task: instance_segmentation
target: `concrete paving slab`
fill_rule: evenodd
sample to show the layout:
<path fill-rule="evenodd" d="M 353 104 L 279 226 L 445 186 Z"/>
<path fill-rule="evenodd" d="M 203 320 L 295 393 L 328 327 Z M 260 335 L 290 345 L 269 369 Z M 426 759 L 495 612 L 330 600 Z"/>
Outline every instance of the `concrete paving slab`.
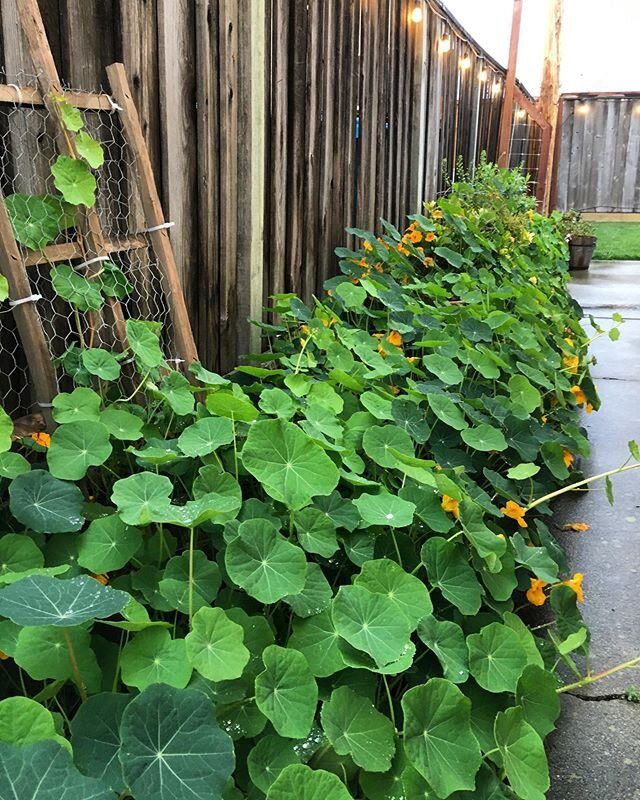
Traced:
<path fill-rule="evenodd" d="M 590 491 L 567 496 L 557 507 L 554 519 L 557 530 L 566 522 L 587 522 L 592 529 L 584 533 L 556 531 L 558 538 L 567 550 L 572 570 L 584 573 L 585 603 L 582 610 L 592 633 L 591 668 L 595 673 L 640 655 L 640 604 L 637 597 L 640 584 L 640 470 L 614 477 L 615 506 L 609 506 L 602 486 L 593 486 Z M 620 341 L 613 343 L 606 336 L 594 342 L 592 350 L 599 360 L 593 371 L 603 403 L 601 411 L 582 418 L 592 444 L 592 455 L 582 466 L 586 474 L 596 474 L 619 466 L 627 457 L 627 441 L 640 438 L 640 404 L 638 394 L 640 375 L 640 262 L 599 262 L 584 273 L 573 273 L 571 291 L 586 312 L 605 320 L 616 310 L 629 320 L 623 327 Z M 563 709 L 557 730 L 548 740 L 552 785 L 548 800 L 583 800 L 585 794 L 596 800 L 640 800 L 640 705 L 621 700 L 589 700 L 563 695 Z M 580 694 L 591 698 L 623 693 L 629 685 L 640 685 L 640 669 L 618 673 L 580 690 Z"/>

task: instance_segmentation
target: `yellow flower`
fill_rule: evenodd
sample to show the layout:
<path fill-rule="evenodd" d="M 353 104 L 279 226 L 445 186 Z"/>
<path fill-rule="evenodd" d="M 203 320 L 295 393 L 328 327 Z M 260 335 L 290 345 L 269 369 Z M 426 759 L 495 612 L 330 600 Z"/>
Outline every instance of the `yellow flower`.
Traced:
<path fill-rule="evenodd" d="M 377 272 L 382 273 L 384 272 L 384 268 L 381 263 L 376 263 L 374 266 L 374 268 Z"/>
<path fill-rule="evenodd" d="M 390 387 L 389 387 L 392 394 L 396 395 L 400 393 L 400 389 L 398 386 L 391 384 Z"/>
<path fill-rule="evenodd" d="M 574 460 L 574 456 L 568 449 L 564 448 L 563 451 L 563 462 L 568 469 L 572 464 Z"/>
<path fill-rule="evenodd" d="M 407 357 L 407 359 L 406 359 L 409 364 L 413 365 L 419 361 L 418 357 Z"/>
<path fill-rule="evenodd" d="M 517 521 L 518 525 L 523 528 L 529 527 L 524 519 L 525 509 L 513 501 L 509 500 L 500 510 L 504 515 Z"/>
<path fill-rule="evenodd" d="M 565 337 L 564 340 L 570 347 L 573 347 L 574 345 L 574 340 L 568 337 Z"/>
<path fill-rule="evenodd" d="M 527 211 L 527 215 L 530 222 L 532 222 L 534 213 L 532 209 L 530 209 Z"/>
<path fill-rule="evenodd" d="M 586 523 L 582 522 L 574 522 L 572 523 L 568 523 L 563 526 L 563 530 L 569 530 L 579 532 L 587 531 L 590 530 L 590 525 Z"/>
<path fill-rule="evenodd" d="M 536 285 L 537 285 L 538 281 L 537 277 L 536 276 L 532 276 L 528 279 L 531 284 Z"/>
<path fill-rule="evenodd" d="M 524 231 L 523 236 L 523 240 L 529 242 L 529 243 L 533 242 L 533 241 L 535 237 L 534 233 L 531 231 Z"/>
<path fill-rule="evenodd" d="M 401 346 L 403 341 L 402 337 L 400 333 L 396 331 L 391 331 L 387 337 L 387 341 L 391 344 L 395 346 Z"/>
<path fill-rule="evenodd" d="M 497 533 L 497 537 L 503 539 L 501 540 L 506 540 L 506 536 L 503 533 L 499 533 L 498 535 Z"/>
<path fill-rule="evenodd" d="M 541 418 L 541 421 L 543 425 L 547 424 L 548 420 L 548 417 L 545 415 L 544 414 Z"/>
<path fill-rule="evenodd" d="M 32 440 L 37 444 L 46 448 L 50 447 L 51 440 L 51 436 L 44 432 L 40 432 L 36 433 L 32 433 L 31 436 Z"/>
<path fill-rule="evenodd" d="M 426 267 L 430 267 L 434 266 L 434 259 L 431 257 L 426 257 L 423 262 Z"/>
<path fill-rule="evenodd" d="M 527 600 L 532 604 L 536 606 L 543 606 L 547 598 L 543 591 L 544 587 L 548 585 L 546 582 L 535 578 L 530 578 L 530 587 L 526 593 Z"/>
<path fill-rule="evenodd" d="M 568 354 L 564 354 L 563 362 L 569 370 L 571 374 L 576 374 L 578 370 L 579 361 L 579 357 Z"/>
<path fill-rule="evenodd" d="M 442 218 L 443 214 L 442 213 L 439 209 L 434 209 L 432 212 L 432 217 L 437 219 Z"/>
<path fill-rule="evenodd" d="M 308 335 L 309 333 L 309 329 L 308 325 L 304 324 L 300 326 L 300 332 L 304 334 L 304 335 Z"/>
<path fill-rule="evenodd" d="M 587 403 L 587 398 L 585 394 L 582 389 L 578 386 L 572 386 L 570 390 L 574 395 L 576 399 L 576 403 L 581 406 Z"/>
<path fill-rule="evenodd" d="M 594 409 L 593 408 L 592 404 L 588 403 L 587 404 L 585 408 L 586 413 L 588 414 L 592 413 Z"/>
<path fill-rule="evenodd" d="M 396 247 L 397 250 L 401 253 L 406 256 L 410 256 L 411 254 L 409 250 L 401 243 L 399 243 Z"/>
<path fill-rule="evenodd" d="M 436 234 L 433 232 L 427 232 L 424 238 L 428 242 L 432 242 L 436 240 Z"/>
<path fill-rule="evenodd" d="M 373 248 L 372 244 L 368 241 L 365 240 L 363 243 L 363 249 L 368 252 L 372 252 Z"/>
<path fill-rule="evenodd" d="M 441 506 L 445 512 L 452 513 L 455 519 L 459 519 L 459 501 L 445 494 L 446 495 L 442 495 Z"/>
<path fill-rule="evenodd" d="M 567 580 L 562 582 L 562 585 L 567 585 L 576 593 L 578 602 L 584 602 L 584 595 L 582 587 L 582 582 L 584 577 L 582 573 L 575 573 L 572 579 Z"/>

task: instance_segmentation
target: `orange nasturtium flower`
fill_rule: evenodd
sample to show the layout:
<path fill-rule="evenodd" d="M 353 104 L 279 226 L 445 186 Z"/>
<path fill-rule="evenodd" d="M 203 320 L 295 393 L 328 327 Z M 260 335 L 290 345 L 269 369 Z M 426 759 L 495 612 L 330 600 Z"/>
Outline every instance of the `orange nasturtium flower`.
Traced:
<path fill-rule="evenodd" d="M 574 394 L 576 401 L 577 405 L 581 406 L 587 404 L 588 404 L 588 400 L 586 396 L 581 387 L 577 386 L 572 386 L 570 390 L 572 394 Z"/>
<path fill-rule="evenodd" d="M 518 525 L 523 528 L 527 528 L 528 526 L 524 518 L 526 512 L 525 509 L 510 499 L 500 510 L 504 515 L 517 521 Z"/>
<path fill-rule="evenodd" d="M 421 231 L 414 229 L 410 229 L 409 233 L 404 235 L 403 239 L 414 244 L 421 242 L 423 237 Z"/>
<path fill-rule="evenodd" d="M 372 245 L 369 241 L 365 240 L 363 243 L 363 249 L 368 252 L 370 252 L 374 249 Z"/>
<path fill-rule="evenodd" d="M 401 346 L 403 341 L 402 337 L 400 333 L 396 331 L 391 331 L 387 337 L 387 341 L 391 344 L 395 346 Z"/>
<path fill-rule="evenodd" d="M 576 593 L 578 602 L 584 602 L 584 595 L 582 587 L 582 582 L 584 577 L 582 573 L 575 573 L 572 579 L 566 580 L 561 583 L 568 586 Z"/>
<path fill-rule="evenodd" d="M 106 574 L 99 574 L 91 573 L 90 576 L 103 585 L 107 585 L 108 583 L 108 575 Z"/>
<path fill-rule="evenodd" d="M 563 530 L 569 530 L 579 532 L 587 531 L 590 530 L 590 525 L 586 523 L 582 522 L 574 522 L 563 525 Z"/>
<path fill-rule="evenodd" d="M 38 432 L 36 433 L 32 433 L 31 437 L 35 443 L 42 446 L 46 448 L 50 447 L 51 436 L 45 432 Z"/>
<path fill-rule="evenodd" d="M 423 262 L 426 267 L 433 267 L 435 263 L 434 259 L 431 257 L 425 257 L 424 261 Z"/>
<path fill-rule="evenodd" d="M 543 590 L 548 585 L 545 581 L 535 578 L 530 578 L 530 587 L 526 593 L 527 600 L 532 604 L 536 606 L 543 606 L 547 598 Z"/>
<path fill-rule="evenodd" d="M 411 252 L 401 243 L 399 243 L 396 247 L 397 250 L 401 253 L 406 256 L 410 256 Z"/>
<path fill-rule="evenodd" d="M 572 464 L 574 460 L 574 456 L 568 449 L 564 448 L 563 451 L 563 462 L 568 469 Z"/>
<path fill-rule="evenodd" d="M 427 232 L 424 238 L 428 242 L 432 242 L 436 240 L 436 234 L 433 232 Z"/>
<path fill-rule="evenodd" d="M 437 219 L 442 218 L 443 215 L 441 210 L 437 209 L 434 209 L 432 212 L 432 217 L 436 218 Z"/>
<path fill-rule="evenodd" d="M 452 513 L 455 519 L 459 519 L 459 501 L 445 494 L 442 496 L 441 505 L 444 511 Z"/>
<path fill-rule="evenodd" d="M 579 363 L 579 357 L 574 355 L 564 354 L 563 362 L 568 369 L 571 374 L 577 374 Z"/>

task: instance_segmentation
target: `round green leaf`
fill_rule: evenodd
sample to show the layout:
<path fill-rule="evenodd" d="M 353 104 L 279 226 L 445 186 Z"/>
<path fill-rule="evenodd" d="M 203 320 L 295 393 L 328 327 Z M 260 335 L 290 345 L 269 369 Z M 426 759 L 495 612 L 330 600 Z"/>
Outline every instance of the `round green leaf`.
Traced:
<path fill-rule="evenodd" d="M 420 620 L 432 613 L 433 607 L 426 587 L 421 580 L 405 571 L 395 562 L 388 559 L 379 559 L 366 562 L 362 567 L 360 574 L 355 577 L 355 585 L 363 586 L 372 592 L 384 595 L 390 599 L 400 613 L 406 617 L 412 630 L 416 628 Z"/>
<path fill-rule="evenodd" d="M 400 658 L 409 642 L 411 627 L 405 615 L 399 614 L 396 604 L 386 595 L 373 592 L 362 586 L 341 586 L 332 604 L 332 616 L 337 633 L 355 648 L 368 654 L 381 667 Z"/>
<path fill-rule="evenodd" d="M 534 387 L 527 378 L 521 375 L 513 375 L 509 380 L 508 384 L 510 397 L 513 404 L 518 407 L 517 412 L 511 412 L 519 418 L 523 418 L 520 414 L 528 415 L 538 408 L 542 402 L 539 390 Z"/>
<path fill-rule="evenodd" d="M 357 694 L 348 687 L 341 687 L 333 691 L 329 701 L 323 703 L 321 714 L 322 727 L 333 748 L 338 755 L 350 755 L 357 765 L 370 772 L 386 772 L 390 767 L 395 751 L 395 731 L 391 720 L 378 711 L 368 699 Z"/>
<path fill-rule="evenodd" d="M 221 796 L 225 784 L 233 770 L 235 761 L 232 742 L 229 736 L 218 727 L 213 706 L 201 692 L 189 689 L 176 689 L 160 684 L 147 688 L 128 705 L 124 712 L 120 729 L 122 744 L 120 755 L 126 785 L 136 800 L 210 800 Z"/>
<path fill-rule="evenodd" d="M 484 452 L 505 450 L 508 446 L 507 442 L 502 432 L 498 429 L 486 424 L 481 424 L 473 428 L 468 428 L 461 431 L 461 439 L 468 445 L 474 449 Z"/>
<path fill-rule="evenodd" d="M 61 232 L 70 226 L 71 221 L 67 213 L 65 205 L 61 198 L 49 195 L 37 196 L 17 193 L 6 196 L 5 203 L 16 240 L 32 250 L 41 250 L 56 239 Z"/>
<path fill-rule="evenodd" d="M 266 492 L 276 500 L 286 503 L 290 508 L 299 509 L 308 504 L 315 495 L 330 495 L 338 483 L 339 475 L 337 467 L 320 447 L 298 427 L 292 423 L 281 420 L 257 421 L 251 428 L 242 451 L 242 460 L 246 469 L 261 482 Z"/>
<path fill-rule="evenodd" d="M 443 669 L 443 677 L 454 683 L 466 683 L 468 676 L 468 653 L 464 633 L 461 627 L 456 623 L 446 620 L 438 620 L 432 616 L 428 616 L 421 621 L 418 627 L 418 635 L 425 645 L 435 654 Z"/>
<path fill-rule="evenodd" d="M 446 385 L 457 385 L 461 383 L 464 376 L 454 361 L 450 358 L 436 353 L 423 357 L 422 362 L 425 368 L 434 374 Z"/>
<path fill-rule="evenodd" d="M 208 394 L 206 400 L 206 407 L 213 414 L 220 417 L 226 417 L 233 421 L 250 422 L 254 421 L 259 415 L 258 411 L 250 400 L 239 391 L 239 396 L 232 391 L 222 390 L 218 390 Z"/>
<path fill-rule="evenodd" d="M 89 467 L 102 465 L 111 454 L 112 448 L 109 442 L 109 434 L 105 426 L 98 422 L 89 424 L 82 422 L 64 424 L 54 431 L 47 454 L 47 461 L 51 474 L 55 477 L 71 480 L 78 480 L 84 477 Z"/>
<path fill-rule="evenodd" d="M 12 443 L 13 423 L 9 415 L 0 406 L 0 452 L 3 453 L 7 451 L 11 448 Z"/>
<path fill-rule="evenodd" d="M 91 389 L 80 387 L 75 389 L 70 393 L 62 393 L 53 398 L 53 416 L 56 422 L 63 424 L 74 422 L 96 422 L 100 420 L 101 397 Z"/>
<path fill-rule="evenodd" d="M 485 626 L 478 634 L 472 634 L 467 637 L 467 645 L 469 653 L 469 671 L 481 687 L 492 692 L 515 692 L 517 682 L 528 662 L 527 654 L 514 631 L 498 622 Z"/>
<path fill-rule="evenodd" d="M 54 185 L 63 197 L 65 201 L 73 205 L 82 205 L 91 208 L 95 203 L 96 198 L 95 194 L 97 186 L 95 178 L 86 164 L 80 160 L 63 155 L 59 155 L 50 170 L 54 177 Z"/>
<path fill-rule="evenodd" d="M 338 548 L 335 525 L 325 513 L 315 508 L 305 508 L 295 514 L 294 521 L 299 543 L 307 552 L 316 553 L 327 559 L 334 554 Z"/>
<path fill-rule="evenodd" d="M 83 774 L 99 779 L 109 786 L 113 792 L 120 793 L 125 788 L 121 765 L 118 756 L 121 742 L 119 730 L 124 710 L 134 697 L 129 694 L 101 693 L 90 697 L 79 707 L 70 725 L 74 761 Z"/>
<path fill-rule="evenodd" d="M 125 566 L 142 545 L 142 537 L 139 529 L 125 524 L 116 514 L 105 517 L 101 517 L 91 522 L 87 530 L 78 537 L 78 563 L 83 567 L 94 573 L 104 573 L 118 570 Z"/>
<path fill-rule="evenodd" d="M 164 362 L 164 358 L 160 345 L 159 334 L 151 324 L 142 320 L 128 319 L 125 324 L 126 333 L 129 346 L 139 364 L 145 371 L 154 369 L 159 366 Z"/>
<path fill-rule="evenodd" d="M 409 433 L 393 425 L 371 427 L 365 431 L 362 441 L 363 449 L 369 458 L 381 466 L 389 468 L 394 467 L 397 463 L 397 458 L 389 451 L 396 450 L 408 456 L 414 456 L 414 448 Z"/>
<path fill-rule="evenodd" d="M 186 377 L 177 371 L 172 371 L 163 379 L 160 385 L 159 393 L 167 402 L 173 412 L 178 416 L 184 416 L 193 412 L 195 405 L 195 399 L 191 389 L 191 385 Z"/>
<path fill-rule="evenodd" d="M 301 765 L 290 765 L 283 770 L 268 792 L 266 800 L 352 800 L 352 797 L 343 783 L 336 775 L 321 769 L 314 770 L 307 766 Z"/>
<path fill-rule="evenodd" d="M 542 738 L 548 735 L 554 728 L 561 709 L 559 696 L 557 692 L 558 685 L 556 677 L 550 672 L 535 664 L 530 664 L 524 670 L 518 680 L 516 691 L 516 701 L 522 707 L 524 720 L 530 724 Z"/>
<path fill-rule="evenodd" d="M 25 627 L 19 632 L 13 657 L 16 663 L 20 667 L 35 680 L 42 681 L 50 679 L 56 681 L 77 680 L 77 675 L 71 660 L 68 646 L 67 635 L 71 644 L 78 669 L 87 692 L 92 693 L 100 690 L 102 675 L 94 653 L 90 647 L 90 635 L 83 627 L 73 627 L 63 630 L 59 627 L 47 625 L 38 627 Z"/>
<path fill-rule="evenodd" d="M 540 467 L 538 465 L 531 463 L 522 463 L 510 468 L 507 472 L 507 477 L 513 480 L 523 480 L 535 476 L 540 471 Z"/>
<path fill-rule="evenodd" d="M 431 785 L 439 797 L 446 798 L 456 790 L 473 790 L 475 786 L 475 777 L 482 759 L 479 745 L 471 730 L 470 719 L 471 703 L 455 685 L 445 679 L 433 678 L 425 684 L 411 689 L 404 694 L 402 701 L 404 716 L 404 742 L 406 754 L 414 767 Z"/>
<path fill-rule="evenodd" d="M 186 688 L 192 673 L 192 667 L 188 660 L 184 639 L 173 640 L 166 630 L 158 628 L 149 628 L 138 633 L 122 650 L 120 661 L 122 680 L 127 686 L 133 686 L 141 691 L 153 684 L 166 684 L 178 688 Z"/>
<path fill-rule="evenodd" d="M 340 637 L 336 631 L 330 611 L 324 611 L 316 615 L 303 620 L 295 619 L 293 625 L 293 632 L 287 644 L 287 648 L 293 648 L 303 653 L 314 676 L 319 677 L 326 677 L 343 669 L 345 664 L 338 645 Z"/>
<path fill-rule="evenodd" d="M 24 534 L 6 534 L 0 538 L 0 578 L 4 578 L 8 573 L 19 573 L 43 567 L 44 563 L 44 557 L 41 550 L 29 536 Z"/>
<path fill-rule="evenodd" d="M 241 676 L 250 656 L 249 650 L 243 644 L 244 632 L 242 627 L 229 619 L 221 608 L 203 607 L 197 611 L 192 620 L 192 630 L 185 638 L 187 656 L 192 666 L 207 679 L 214 681 L 232 680 Z"/>
<path fill-rule="evenodd" d="M 315 714 L 318 695 L 317 685 L 303 654 L 295 650 L 272 645 L 266 648 L 261 656 L 266 669 L 256 677 L 255 684 L 256 703 L 261 712 L 269 719 L 280 736 L 299 739 L 307 736 L 311 728 Z"/>
<path fill-rule="evenodd" d="M 38 703 L 26 697 L 15 696 L 0 701 L 0 742 L 18 745 L 25 745 L 40 741 L 51 740 L 56 741 L 68 748 L 68 742 L 61 736 L 57 734 L 54 719 L 50 711 Z"/>
<path fill-rule="evenodd" d="M 127 593 L 104 586 L 89 576 L 81 576 L 65 580 L 47 576 L 34 576 L 25 578 L 0 589 L 0 615 L 8 618 L 17 624 L 24 626 L 35 626 L 50 625 L 67 627 L 81 624 L 90 620 L 107 618 L 122 610 L 130 598 Z"/>
<path fill-rule="evenodd" d="M 87 161 L 90 167 L 97 169 L 103 165 L 104 161 L 104 152 L 102 146 L 97 142 L 85 131 L 80 131 L 75 138 L 75 144 L 78 154 Z"/>
<path fill-rule="evenodd" d="M 456 430 L 461 431 L 467 428 L 468 424 L 458 406 L 448 397 L 442 394 L 427 394 L 427 401 L 431 409 L 437 417 L 450 427 Z"/>
<path fill-rule="evenodd" d="M 11 512 L 15 518 L 29 529 L 39 533 L 58 533 L 79 531 L 84 522 L 82 511 L 84 498 L 79 488 L 71 483 L 59 480 L 43 470 L 33 470 L 15 477 L 9 488 Z"/>
<path fill-rule="evenodd" d="M 421 557 L 426 567 L 429 581 L 442 592 L 443 596 L 457 607 L 461 613 L 470 616 L 477 614 L 481 606 L 482 589 L 475 572 L 468 563 L 465 553 L 459 546 L 440 537 L 431 537 L 424 545 L 421 552 Z"/>
<path fill-rule="evenodd" d="M 347 308 L 361 309 L 367 296 L 366 290 L 359 286 L 354 285 L 345 280 L 345 281 L 338 284 L 335 290 L 336 294 L 341 298 Z"/>
<path fill-rule="evenodd" d="M 53 287 L 58 295 L 80 311 L 85 312 L 98 310 L 102 307 L 104 300 L 99 288 L 95 282 L 73 270 L 68 264 L 57 264 L 50 269 L 50 274 Z"/>
<path fill-rule="evenodd" d="M 121 370 L 120 365 L 116 358 L 109 351 L 99 348 L 91 348 L 82 351 L 81 357 L 84 368 L 92 375 L 94 375 L 103 380 L 114 381 L 118 379 Z"/>
<path fill-rule="evenodd" d="M 114 438 L 123 441 L 136 441 L 141 438 L 144 421 L 137 416 L 127 411 L 111 406 L 103 411 L 100 415 L 100 421 Z"/>
<path fill-rule="evenodd" d="M 173 488 L 170 478 L 149 472 L 141 472 L 119 480 L 114 483 L 111 498 L 112 502 L 117 506 L 120 517 L 127 525 L 146 525 L 169 511 L 171 495 Z"/>
<path fill-rule="evenodd" d="M 378 494 L 363 494 L 353 502 L 366 526 L 378 525 L 392 527 L 405 527 L 411 525 L 415 510 L 415 505 L 395 495 L 385 492 Z"/>
<path fill-rule="evenodd" d="M 300 593 L 285 596 L 284 600 L 298 617 L 306 618 L 320 613 L 329 607 L 333 594 L 332 589 L 319 564 L 314 563 L 308 563 L 304 586 Z"/>
<path fill-rule="evenodd" d="M 247 758 L 247 766 L 252 783 L 263 792 L 268 792 L 271 786 L 285 767 L 300 763 L 300 758 L 296 752 L 292 742 L 274 735 L 267 735 L 258 740 L 256 745 L 250 752 Z"/>
<path fill-rule="evenodd" d="M 0 452 L 0 478 L 4 478 L 12 480 L 18 476 L 26 473 L 31 470 L 31 466 L 27 460 L 21 455 L 17 453 L 5 452 Z M 1 418 L 0 425 L 1 427 Z"/>
<path fill-rule="evenodd" d="M 197 610 L 210 604 L 217 595 L 221 583 L 220 570 L 217 564 L 209 560 L 204 552 L 195 549 L 190 559 L 189 552 L 185 552 L 178 556 L 172 558 L 168 561 L 158 587 L 161 594 L 173 608 L 187 614 L 190 609 L 189 599 L 190 571 L 192 589 L 191 610 Z"/>
<path fill-rule="evenodd" d="M 542 740 L 531 725 L 524 720 L 522 708 L 514 707 L 498 714 L 495 721 L 494 732 L 496 743 L 502 757 L 507 777 L 514 791 L 524 800 L 544 800 L 550 785 L 548 764 Z"/>
<path fill-rule="evenodd" d="M 0 743 L 0 761 L 2 765 L 0 776 L 0 797 L 15 798 L 22 800 L 53 800 L 58 797 L 67 800 L 113 800 L 113 793 L 105 784 L 92 778 L 83 776 L 76 768 L 68 751 L 57 742 L 43 741 L 23 746 L 16 746 Z"/>
<path fill-rule="evenodd" d="M 225 554 L 225 563 L 230 579 L 262 603 L 269 604 L 288 596 L 300 592 L 304 586 L 307 568 L 307 562 L 303 551 L 284 538 L 272 524 L 265 520 L 253 519 L 240 524 L 237 537 L 228 544 Z"/>
<path fill-rule="evenodd" d="M 202 457 L 215 451 L 218 447 L 231 443 L 234 437 L 234 426 L 230 419 L 223 417 L 208 417 L 199 420 L 184 430 L 178 440 L 178 445 L 184 454 L 191 457 Z"/>
<path fill-rule="evenodd" d="M 267 414 L 274 415 L 282 419 L 288 420 L 293 416 L 296 407 L 290 395 L 278 388 L 264 389 L 260 395 L 259 408 Z"/>

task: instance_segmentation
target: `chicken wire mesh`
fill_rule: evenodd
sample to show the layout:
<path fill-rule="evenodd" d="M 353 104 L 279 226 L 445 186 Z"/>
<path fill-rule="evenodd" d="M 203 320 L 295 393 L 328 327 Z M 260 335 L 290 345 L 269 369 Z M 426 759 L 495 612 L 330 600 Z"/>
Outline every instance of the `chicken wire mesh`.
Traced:
<path fill-rule="evenodd" d="M 127 285 L 127 293 L 118 301 L 124 317 L 160 322 L 163 327 L 163 344 L 167 360 L 178 361 L 170 319 L 171 298 L 149 238 L 137 191 L 137 162 L 123 135 L 115 104 L 110 101 L 108 109 L 81 109 L 86 131 L 104 148 L 104 165 L 93 172 L 97 183 L 95 208 L 111 263 L 121 270 Z M 57 366 L 56 372 L 58 391 L 68 388 L 68 381 L 59 365 L 60 358 L 73 346 L 113 347 L 118 338 L 113 318 L 102 312 L 81 313 L 56 293 L 51 276 L 54 265 L 67 264 L 80 274 L 95 278 L 108 262 L 83 263 L 93 258 L 79 228 L 74 225 L 58 234 L 45 250 L 35 250 L 17 242 L 45 334 L 51 358 Z M 56 145 L 57 122 L 47 108 L 29 101 L 29 91 L 38 89 L 37 75 L 22 74 L 8 81 L 5 73 L 0 69 L 0 82 L 15 89 L 13 102 L 0 101 L 0 188 L 8 206 L 16 195 L 43 196 L 57 194 L 50 169 L 59 154 Z M 28 366 L 9 302 L 0 303 L 0 405 L 13 417 L 35 411 Z M 26 220 L 35 239 L 46 234 L 41 220 L 35 218 Z"/>

